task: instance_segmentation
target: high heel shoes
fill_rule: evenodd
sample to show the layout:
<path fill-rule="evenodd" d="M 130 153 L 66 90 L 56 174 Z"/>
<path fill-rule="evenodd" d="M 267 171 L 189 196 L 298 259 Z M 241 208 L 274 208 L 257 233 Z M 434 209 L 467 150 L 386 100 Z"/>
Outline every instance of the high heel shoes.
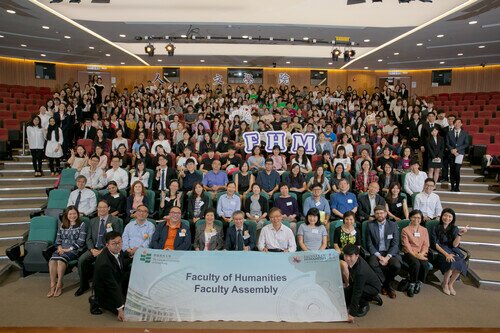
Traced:
<path fill-rule="evenodd" d="M 47 297 L 49 298 L 54 296 L 56 289 L 56 285 L 51 285 L 49 292 L 47 293 Z"/>

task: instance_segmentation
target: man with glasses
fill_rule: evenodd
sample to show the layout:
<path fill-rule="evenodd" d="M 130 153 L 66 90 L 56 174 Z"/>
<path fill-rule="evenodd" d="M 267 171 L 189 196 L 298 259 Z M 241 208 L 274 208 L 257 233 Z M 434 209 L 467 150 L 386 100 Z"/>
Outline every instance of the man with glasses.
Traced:
<path fill-rule="evenodd" d="M 173 250 L 189 250 L 191 247 L 191 235 L 189 225 L 186 225 L 181 222 L 181 215 L 182 213 L 180 207 L 174 206 L 171 209 L 164 223 L 159 223 L 156 227 L 155 231 L 151 238 L 150 247 L 154 249 Z"/>
<path fill-rule="evenodd" d="M 155 228 L 152 222 L 147 220 L 148 212 L 148 208 L 142 204 L 137 207 L 135 216 L 137 217 L 130 221 L 126 226 L 122 237 L 123 243 L 122 250 L 126 253 L 129 258 L 133 258 L 134 255 L 138 248 L 142 247 L 144 248 L 148 248 L 150 244 L 152 235 L 154 234 Z"/>
<path fill-rule="evenodd" d="M 118 320 L 124 321 L 124 306 L 128 287 L 129 273 L 126 269 L 123 260 L 124 253 L 121 251 L 123 242 L 119 232 L 111 231 L 106 234 L 105 238 L 106 246 L 97 258 L 95 266 L 94 285 L 95 302 L 101 307 L 116 314 Z M 93 305 L 92 310 L 92 314 L 98 314 L 102 313 L 99 308 L 96 310 Z"/>
<path fill-rule="evenodd" d="M 244 222 L 244 212 L 237 210 L 232 214 L 233 224 L 228 229 L 226 235 L 225 249 L 231 251 L 252 251 L 255 247 L 255 239 L 253 233 L 251 233 L 248 227 Z"/>
<path fill-rule="evenodd" d="M 282 223 L 283 216 L 281 211 L 279 208 L 273 207 L 269 213 L 269 218 L 272 223 L 262 227 L 258 243 L 258 247 L 259 251 L 268 252 L 295 252 L 297 247 L 296 245 L 295 238 L 291 229 L 286 226 Z"/>
<path fill-rule="evenodd" d="M 424 191 L 416 195 L 414 205 L 414 209 L 420 210 L 424 216 L 424 221 L 428 221 L 440 217 L 442 211 L 442 207 L 439 196 L 433 192 L 435 188 L 435 181 L 431 178 L 426 178 L 424 185 Z"/>
<path fill-rule="evenodd" d="M 97 212 L 98 216 L 92 219 L 87 227 L 86 245 L 88 250 L 79 257 L 78 264 L 78 270 L 80 278 L 80 286 L 75 293 L 75 296 L 81 296 L 85 291 L 89 289 L 89 280 L 92 273 L 92 265 L 105 246 L 105 233 L 113 231 L 120 233 L 121 234 L 123 227 L 121 220 L 109 213 L 110 209 L 108 204 L 104 199 L 97 204 Z"/>

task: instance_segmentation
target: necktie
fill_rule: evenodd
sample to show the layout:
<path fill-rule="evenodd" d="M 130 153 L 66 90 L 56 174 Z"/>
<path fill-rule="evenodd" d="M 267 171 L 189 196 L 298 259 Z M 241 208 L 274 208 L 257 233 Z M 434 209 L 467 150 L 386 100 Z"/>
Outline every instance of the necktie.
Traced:
<path fill-rule="evenodd" d="M 96 246 L 98 249 L 102 248 L 104 244 L 103 240 L 106 229 L 105 226 L 105 220 L 101 218 L 100 222 L 98 234 Z"/>
<path fill-rule="evenodd" d="M 242 231 L 240 228 L 237 233 L 237 250 L 239 251 L 243 250 L 243 242 Z"/>
<path fill-rule="evenodd" d="M 459 132 L 457 131 L 455 131 L 455 138 L 458 142 L 459 135 Z"/>
<path fill-rule="evenodd" d="M 82 191 L 80 190 L 77 197 L 75 201 L 75 206 L 78 210 L 79 206 L 81 199 Z"/>
<path fill-rule="evenodd" d="M 430 125 L 431 130 L 434 126 L 434 124 L 430 124 Z"/>
<path fill-rule="evenodd" d="M 162 170 L 160 182 L 160 189 L 161 191 L 165 190 L 165 170 Z"/>
<path fill-rule="evenodd" d="M 88 127 L 85 127 L 85 130 L 84 139 L 87 139 L 88 129 Z"/>

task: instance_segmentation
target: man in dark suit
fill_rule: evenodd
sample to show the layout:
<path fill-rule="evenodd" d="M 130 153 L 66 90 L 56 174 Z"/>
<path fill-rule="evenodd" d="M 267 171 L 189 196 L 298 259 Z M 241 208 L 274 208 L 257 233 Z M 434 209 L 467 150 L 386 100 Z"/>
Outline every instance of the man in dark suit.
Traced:
<path fill-rule="evenodd" d="M 115 231 L 121 234 L 123 231 L 123 224 L 121 220 L 113 215 L 109 214 L 109 205 L 104 199 L 98 203 L 97 210 L 98 216 L 92 219 L 87 227 L 86 245 L 88 250 L 81 255 L 78 260 L 78 270 L 80 278 L 80 286 L 75 293 L 75 296 L 81 296 L 85 291 L 89 289 L 89 280 L 92 274 L 92 265 L 105 246 L 105 241 L 104 237 L 107 232 Z"/>
<path fill-rule="evenodd" d="M 451 191 L 460 192 L 459 186 L 460 184 L 460 171 L 462 164 L 464 155 L 469 145 L 468 135 L 465 131 L 461 129 L 462 125 L 462 122 L 460 118 L 456 118 L 454 122 L 454 127 L 453 131 L 448 132 L 447 141 L 447 146 L 450 152 L 450 175 Z"/>
<path fill-rule="evenodd" d="M 88 139 L 95 140 L 96 136 L 96 132 L 97 132 L 95 127 L 93 127 L 90 119 L 86 119 L 85 121 L 80 128 L 79 131 L 78 136 L 77 134 L 78 139 Z"/>
<path fill-rule="evenodd" d="M 424 148 L 423 159 L 423 170 L 427 172 L 428 166 L 428 153 L 426 145 L 431 136 L 431 133 L 434 128 L 437 128 L 439 132 L 441 130 L 441 126 L 440 125 L 436 123 L 436 116 L 434 112 L 430 112 L 427 116 L 427 121 L 423 122 L 421 128 L 421 143 Z"/>
<path fill-rule="evenodd" d="M 444 144 L 445 148 L 444 152 L 443 161 L 442 174 L 441 181 L 444 182 L 448 182 L 449 180 L 449 170 L 450 162 L 451 158 L 450 157 L 451 155 L 447 145 L 448 137 L 448 133 L 454 131 L 454 126 L 453 124 L 455 120 L 455 115 L 450 114 L 447 118 L 447 122 L 448 126 L 442 127 L 442 134 L 441 134 L 444 139 Z"/>
<path fill-rule="evenodd" d="M 367 194 L 360 194 L 358 198 L 358 212 L 357 210 L 359 221 L 371 220 L 375 219 L 375 207 L 381 205 L 385 207 L 386 202 L 384 198 L 378 194 L 380 187 L 377 182 L 373 182 L 369 184 Z"/>
<path fill-rule="evenodd" d="M 377 206 L 375 209 L 375 220 L 368 223 L 367 242 L 366 240 L 369 254 L 368 262 L 383 283 L 382 286 L 382 294 L 387 295 L 391 298 L 395 298 L 397 293 L 391 288 L 391 283 L 400 271 L 401 267 L 401 258 L 399 252 L 399 231 L 396 223 L 387 219 L 387 214 L 385 206 Z"/>
<path fill-rule="evenodd" d="M 235 211 L 232 215 L 233 225 L 228 228 L 226 236 L 225 248 L 226 250 L 245 251 L 252 251 L 255 247 L 255 239 L 253 233 L 250 232 L 247 225 L 244 224 L 244 213 L 241 211 Z"/>
<path fill-rule="evenodd" d="M 348 244 L 343 248 L 344 260 L 347 264 L 349 268 L 349 283 L 348 287 L 344 289 L 345 298 L 348 309 L 348 321 L 352 321 L 354 317 L 361 317 L 366 315 L 369 310 L 369 302 L 374 301 L 379 305 L 383 305 L 383 302 L 379 295 L 381 288 L 381 281 L 369 265 L 360 255 L 360 250 L 358 246 L 353 244 Z"/>
<path fill-rule="evenodd" d="M 177 173 L 174 167 L 169 167 L 168 162 L 166 157 L 161 154 L 158 158 L 158 166 L 155 178 L 153 182 L 153 188 L 159 198 L 161 191 L 167 190 L 171 180 L 178 178 Z"/>
<path fill-rule="evenodd" d="M 189 250 L 191 247 L 191 234 L 189 225 L 184 225 L 181 221 L 181 211 L 180 207 L 174 206 L 171 209 L 166 219 L 165 223 L 159 223 L 156 228 L 151 240 L 150 247 L 154 249 L 175 250 Z"/>
<path fill-rule="evenodd" d="M 99 306 L 116 314 L 118 320 L 124 321 L 124 308 L 129 278 L 129 272 L 125 270 L 123 259 L 124 254 L 121 250 L 122 246 L 122 239 L 119 232 L 112 231 L 105 234 L 105 238 L 106 246 L 99 255 L 96 260 L 93 286 L 96 301 Z"/>

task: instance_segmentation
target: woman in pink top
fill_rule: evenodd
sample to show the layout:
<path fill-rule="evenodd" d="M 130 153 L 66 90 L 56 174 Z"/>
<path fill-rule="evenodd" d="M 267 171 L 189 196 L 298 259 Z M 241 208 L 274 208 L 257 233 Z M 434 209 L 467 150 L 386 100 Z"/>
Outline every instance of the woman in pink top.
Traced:
<path fill-rule="evenodd" d="M 409 213 L 410 224 L 402 230 L 401 239 L 404 254 L 403 259 L 409 266 L 409 276 L 410 284 L 407 291 L 407 295 L 412 298 L 414 294 L 419 294 L 423 282 L 425 282 L 427 274 L 429 270 L 429 265 L 427 257 L 430 242 L 429 241 L 429 236 L 426 228 L 420 225 L 423 220 L 423 213 L 419 210 L 414 210 Z"/>
<path fill-rule="evenodd" d="M 281 154 L 281 148 L 277 145 L 275 145 L 272 150 L 272 154 L 270 157 L 273 161 L 273 169 L 280 173 L 280 174 L 287 170 L 286 160 L 284 156 L 282 155 Z"/>

